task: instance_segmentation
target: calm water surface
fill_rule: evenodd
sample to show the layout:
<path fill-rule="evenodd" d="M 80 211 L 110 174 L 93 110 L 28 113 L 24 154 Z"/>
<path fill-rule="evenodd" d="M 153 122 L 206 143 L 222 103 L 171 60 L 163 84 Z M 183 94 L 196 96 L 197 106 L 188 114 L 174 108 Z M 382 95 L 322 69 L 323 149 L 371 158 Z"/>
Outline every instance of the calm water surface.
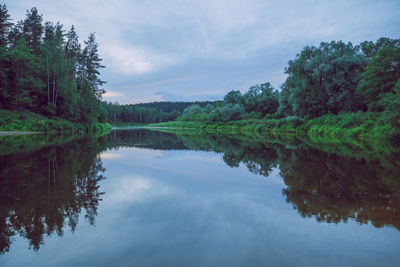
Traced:
<path fill-rule="evenodd" d="M 208 135 L 184 135 L 137 129 L 114 131 L 106 137 L 79 140 L 33 150 L 21 148 L 18 153 L 2 152 L 0 159 L 0 266 L 339 266 L 400 266 L 400 154 L 396 152 L 381 155 L 340 148 L 312 148 L 297 141 L 259 140 Z"/>

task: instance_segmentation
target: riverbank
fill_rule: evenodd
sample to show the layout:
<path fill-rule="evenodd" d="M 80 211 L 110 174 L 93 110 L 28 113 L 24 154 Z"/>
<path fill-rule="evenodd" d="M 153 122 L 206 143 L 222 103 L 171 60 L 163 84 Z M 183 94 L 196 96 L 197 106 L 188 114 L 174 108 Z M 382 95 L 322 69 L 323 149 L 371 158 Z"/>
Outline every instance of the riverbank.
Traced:
<path fill-rule="evenodd" d="M 0 110 L 0 135 L 3 136 L 43 132 L 50 133 L 61 133 L 65 134 L 82 133 L 86 133 L 100 135 L 104 133 L 108 133 L 112 128 L 110 124 L 97 122 L 90 125 L 81 124 L 57 118 L 50 118 L 26 111 L 22 111 Z"/>
<path fill-rule="evenodd" d="M 400 146 L 400 130 L 391 123 L 382 119 L 379 113 L 363 112 L 346 113 L 335 115 L 327 115 L 309 120 L 305 120 L 297 117 L 291 117 L 276 119 L 255 119 L 221 122 L 195 122 L 179 121 L 151 124 L 147 126 L 156 127 L 162 127 L 184 129 L 191 129 L 197 131 L 215 132 L 227 134 L 240 134 L 257 136 L 269 134 L 281 136 L 296 136 L 300 138 L 307 136 L 307 138 L 317 143 L 349 143 L 353 144 L 360 143 L 367 144 L 370 146 L 379 146 L 383 143 L 392 143 Z"/>

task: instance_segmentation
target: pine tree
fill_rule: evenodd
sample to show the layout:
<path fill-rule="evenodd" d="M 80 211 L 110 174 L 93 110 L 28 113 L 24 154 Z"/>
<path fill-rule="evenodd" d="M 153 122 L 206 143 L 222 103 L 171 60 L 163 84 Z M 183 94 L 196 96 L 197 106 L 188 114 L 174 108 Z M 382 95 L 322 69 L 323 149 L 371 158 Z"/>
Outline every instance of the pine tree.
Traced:
<path fill-rule="evenodd" d="M 9 46 L 11 49 L 15 47 L 19 39 L 23 38 L 23 21 L 21 20 L 14 24 L 8 34 L 8 42 Z"/>
<path fill-rule="evenodd" d="M 8 34 L 10 31 L 13 24 L 10 21 L 11 19 L 5 4 L 1 5 L 0 6 L 0 46 L 2 47 L 6 47 L 8 43 Z"/>
<path fill-rule="evenodd" d="M 81 47 L 78 40 L 78 36 L 73 25 L 72 25 L 70 30 L 69 31 L 66 35 L 67 40 L 65 46 L 65 57 L 68 58 L 73 59 L 76 61 L 77 61 L 79 54 L 81 50 Z"/>
<path fill-rule="evenodd" d="M 10 88 L 13 88 L 9 92 L 11 96 L 12 104 L 14 107 L 30 109 L 36 109 L 38 106 L 38 99 L 39 89 L 44 87 L 44 85 L 40 78 L 41 65 L 37 56 L 31 53 L 24 39 L 22 38 L 17 43 L 15 47 L 11 52 L 10 57 L 11 61 L 10 76 L 13 79 L 10 79 Z"/>
<path fill-rule="evenodd" d="M 23 35 L 28 45 L 33 53 L 37 55 L 40 53 L 39 48 L 42 37 L 43 32 L 42 19 L 42 15 L 39 15 L 37 10 L 35 6 L 29 10 L 31 11 L 27 10 L 26 17 L 23 23 Z"/>
<path fill-rule="evenodd" d="M 78 77 L 78 88 L 80 89 L 85 86 L 93 92 L 97 97 L 102 97 L 100 96 L 106 92 L 101 87 L 105 82 L 99 78 L 100 73 L 99 70 L 105 67 L 101 63 L 102 59 L 99 57 L 98 50 L 98 45 L 95 40 L 95 34 L 91 33 L 88 38 L 88 40 L 84 42 L 85 46 L 79 58 Z"/>

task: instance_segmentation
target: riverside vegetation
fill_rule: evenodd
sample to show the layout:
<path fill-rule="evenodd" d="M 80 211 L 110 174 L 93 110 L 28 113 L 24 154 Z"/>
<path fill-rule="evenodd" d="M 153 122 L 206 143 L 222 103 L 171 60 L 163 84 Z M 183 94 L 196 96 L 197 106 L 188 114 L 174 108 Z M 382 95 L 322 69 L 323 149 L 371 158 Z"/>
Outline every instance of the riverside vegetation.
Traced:
<path fill-rule="evenodd" d="M 398 143 L 400 139 L 400 39 L 381 38 L 375 42 L 365 41 L 357 45 L 336 41 L 321 43 L 318 47 L 307 46 L 285 67 L 287 77 L 279 92 L 267 82 L 250 87 L 246 93 L 233 90 L 226 94 L 223 101 L 189 102 L 160 102 L 131 105 L 121 105 L 101 101 L 104 81 L 99 78 L 99 70 L 103 67 L 94 34 L 90 34 L 83 49 L 80 44 L 74 26 L 66 33 L 61 23 L 42 22 L 42 17 L 35 7 L 27 11 L 25 20 L 12 24 L 5 5 L 0 5 L 0 130 L 11 130 L 54 132 L 107 132 L 112 128 L 107 122 L 118 124 L 163 122 L 157 126 L 204 129 L 230 133 L 238 132 L 247 134 L 262 133 L 307 135 L 312 138 L 332 142 L 340 141 L 356 142 L 360 140 L 377 143 L 389 140 Z"/>
<path fill-rule="evenodd" d="M 73 25 L 67 33 L 61 23 L 43 22 L 42 16 L 35 7 L 27 11 L 25 19 L 14 24 L 8 12 L 6 5 L 0 5 L 0 131 L 29 131 L 73 133 L 71 132 L 107 133 L 112 129 L 108 122 L 116 123 L 150 123 L 174 120 L 181 115 L 184 109 L 193 104 L 204 106 L 212 102 L 208 101 L 198 102 L 163 102 L 145 103 L 134 105 L 121 105 L 102 101 L 102 95 L 106 92 L 102 87 L 105 82 L 100 79 L 100 69 L 104 67 L 98 52 L 98 47 L 94 33 L 90 34 L 83 48 L 79 41 L 78 36 Z"/>
<path fill-rule="evenodd" d="M 319 47 L 307 46 L 298 54 L 294 60 L 289 61 L 288 66 L 285 70 L 287 77 L 280 92 L 267 83 L 253 86 L 244 94 L 239 91 L 231 91 L 224 96 L 224 101 L 201 107 L 197 105 L 193 105 L 185 109 L 182 115 L 176 121 L 157 124 L 151 126 L 182 128 L 191 128 L 216 131 L 228 133 L 262 133 L 307 135 L 312 138 L 330 142 L 342 141 L 355 142 L 361 140 L 378 143 L 386 140 L 398 143 L 400 139 L 400 39 L 382 38 L 375 42 L 366 41 L 354 46 L 350 43 L 337 42 L 321 43 Z"/>
<path fill-rule="evenodd" d="M 30 131 L 71 133 L 75 132 L 104 133 L 110 131 L 111 127 L 106 120 L 106 110 L 102 107 L 101 96 L 104 92 L 102 88 L 104 82 L 99 78 L 102 60 L 99 56 L 98 49 L 94 34 L 90 34 L 82 49 L 73 25 L 66 34 L 62 24 L 49 22 L 42 23 L 42 16 L 35 7 L 27 11 L 25 19 L 13 24 L 5 4 L 0 6 L 0 131 Z"/>

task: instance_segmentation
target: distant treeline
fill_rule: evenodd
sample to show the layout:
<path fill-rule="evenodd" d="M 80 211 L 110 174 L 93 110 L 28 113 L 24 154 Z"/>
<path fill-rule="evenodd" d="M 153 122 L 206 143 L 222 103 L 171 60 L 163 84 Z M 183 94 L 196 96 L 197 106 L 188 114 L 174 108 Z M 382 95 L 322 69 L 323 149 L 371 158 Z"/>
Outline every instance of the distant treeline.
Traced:
<path fill-rule="evenodd" d="M 104 83 L 99 77 L 99 70 L 103 67 L 98 52 L 98 46 L 96 42 L 94 33 L 90 34 L 82 48 L 73 25 L 67 32 L 60 23 L 44 22 L 42 16 L 35 7 L 26 11 L 26 19 L 13 23 L 5 4 L 0 7 L 0 109 L 19 110 L 29 111 L 50 117 L 57 117 L 87 125 L 106 121 L 107 113 L 102 107 L 100 99 L 104 91 L 102 87 Z"/>
<path fill-rule="evenodd" d="M 268 82 L 250 87 L 248 91 L 243 94 L 239 91 L 231 91 L 225 95 L 223 102 L 211 104 L 204 107 L 195 104 L 185 109 L 182 116 L 178 120 L 187 121 L 220 122 L 253 119 L 263 119 L 267 120 L 285 118 L 291 122 L 296 121 L 300 123 L 305 120 L 328 115 L 333 117 L 340 113 L 368 112 L 372 114 L 379 113 L 380 120 L 395 127 L 400 128 L 400 39 L 382 38 L 375 42 L 365 41 L 358 45 L 340 42 L 321 43 L 319 47 L 307 46 L 297 55 L 295 59 L 289 61 L 285 71 L 288 76 L 280 91 L 274 88 Z M 353 115 L 352 120 L 359 118 Z"/>
<path fill-rule="evenodd" d="M 108 121 L 111 123 L 127 123 L 131 122 L 140 123 L 148 123 L 163 122 L 168 121 L 175 120 L 182 115 L 183 111 L 190 106 L 195 105 L 200 107 L 204 107 L 210 104 L 218 103 L 223 101 L 206 101 L 184 102 L 170 102 L 165 101 L 161 102 L 142 103 L 133 105 L 122 105 L 110 103 L 103 103 L 103 108 L 107 111 L 108 115 Z"/>
<path fill-rule="evenodd" d="M 188 102 L 164 101 L 160 101 L 162 102 L 157 102 L 143 103 L 135 104 L 135 106 L 149 108 L 154 108 L 160 110 L 164 112 L 171 112 L 175 110 L 179 112 L 183 112 L 186 108 L 194 104 L 196 104 L 202 107 L 207 106 L 205 105 L 216 103 L 222 101 L 198 101 Z"/>

